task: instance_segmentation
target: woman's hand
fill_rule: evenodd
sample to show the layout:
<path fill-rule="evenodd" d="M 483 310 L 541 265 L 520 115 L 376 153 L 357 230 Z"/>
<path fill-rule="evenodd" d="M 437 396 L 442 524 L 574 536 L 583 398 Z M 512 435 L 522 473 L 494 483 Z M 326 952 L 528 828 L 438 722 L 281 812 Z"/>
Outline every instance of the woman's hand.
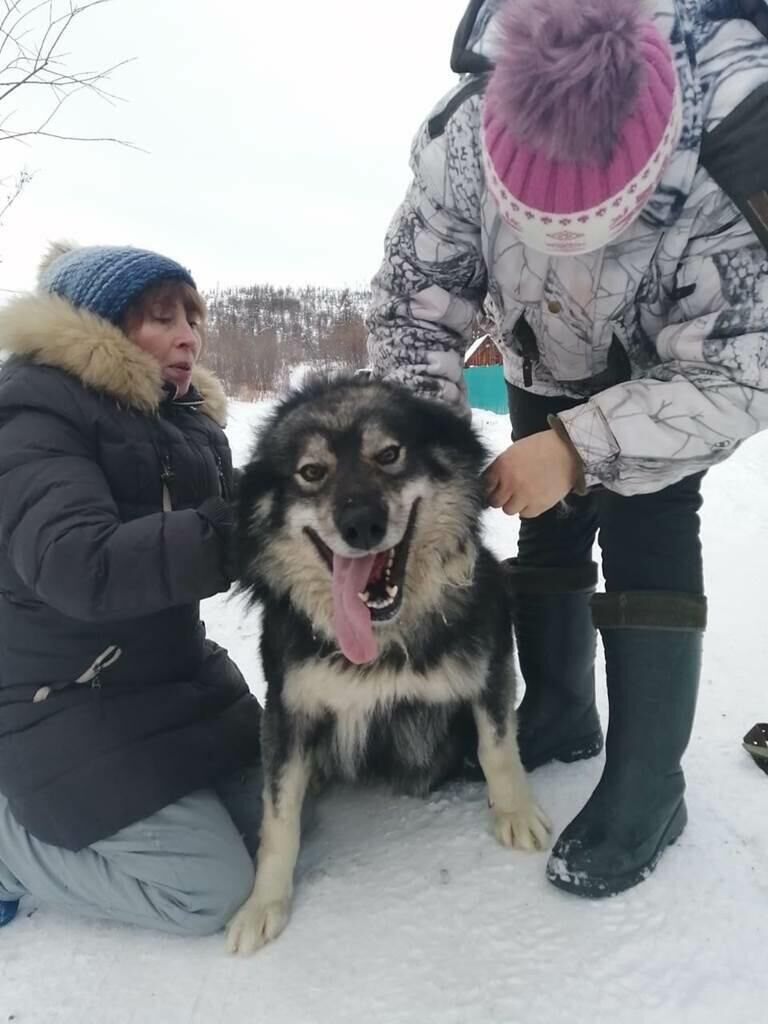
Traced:
<path fill-rule="evenodd" d="M 549 510 L 573 490 L 581 476 L 582 466 L 576 450 L 554 430 L 551 429 L 531 435 L 516 442 L 494 460 L 484 473 L 489 506 L 502 509 L 508 515 L 518 514 L 524 518 L 533 518 Z"/>
<path fill-rule="evenodd" d="M 222 497 L 215 496 L 205 500 L 197 509 L 198 514 L 203 518 L 208 521 L 217 534 L 220 543 L 222 571 L 228 583 L 233 582 L 237 575 L 238 570 L 235 533 L 236 519 L 235 510 L 233 504 Z"/>

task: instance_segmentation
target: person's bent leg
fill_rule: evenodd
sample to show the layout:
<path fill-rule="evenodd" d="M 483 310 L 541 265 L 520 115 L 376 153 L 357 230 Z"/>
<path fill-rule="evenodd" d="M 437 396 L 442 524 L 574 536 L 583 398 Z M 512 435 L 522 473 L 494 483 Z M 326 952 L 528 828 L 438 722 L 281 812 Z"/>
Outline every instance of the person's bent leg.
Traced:
<path fill-rule="evenodd" d="M 254 878 L 253 861 L 227 809 L 212 790 L 196 792 L 105 839 L 76 852 L 46 844 L 34 838 L 16 821 L 4 797 L 0 796 L 0 898 L 16 899 L 28 895 L 60 911 L 187 935 L 208 935 L 222 929 L 251 892 Z"/>

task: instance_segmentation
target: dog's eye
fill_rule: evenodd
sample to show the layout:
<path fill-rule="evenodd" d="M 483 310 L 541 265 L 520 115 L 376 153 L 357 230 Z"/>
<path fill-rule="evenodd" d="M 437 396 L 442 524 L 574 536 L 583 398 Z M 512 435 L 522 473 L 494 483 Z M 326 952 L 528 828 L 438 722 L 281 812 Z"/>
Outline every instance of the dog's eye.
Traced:
<path fill-rule="evenodd" d="M 390 445 L 378 452 L 375 456 L 375 460 L 379 465 L 384 466 L 392 465 L 399 460 L 401 450 L 401 446 L 397 445 Z"/>
<path fill-rule="evenodd" d="M 327 474 L 327 468 L 320 464 L 314 464 L 308 463 L 299 468 L 298 473 L 307 483 L 318 483 L 324 479 Z"/>

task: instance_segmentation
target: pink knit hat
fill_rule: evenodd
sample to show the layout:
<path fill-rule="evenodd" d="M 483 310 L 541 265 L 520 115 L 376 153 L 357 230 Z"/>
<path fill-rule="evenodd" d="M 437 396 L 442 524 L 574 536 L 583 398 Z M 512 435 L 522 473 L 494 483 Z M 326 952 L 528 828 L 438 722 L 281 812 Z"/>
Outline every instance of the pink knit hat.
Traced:
<path fill-rule="evenodd" d="M 503 217 L 528 247 L 553 255 L 579 254 L 605 247 L 635 220 L 659 183 L 665 165 L 678 143 L 682 119 L 680 87 L 670 47 L 638 0 L 507 0 L 500 16 L 500 45 L 484 102 L 482 134 L 487 183 Z"/>

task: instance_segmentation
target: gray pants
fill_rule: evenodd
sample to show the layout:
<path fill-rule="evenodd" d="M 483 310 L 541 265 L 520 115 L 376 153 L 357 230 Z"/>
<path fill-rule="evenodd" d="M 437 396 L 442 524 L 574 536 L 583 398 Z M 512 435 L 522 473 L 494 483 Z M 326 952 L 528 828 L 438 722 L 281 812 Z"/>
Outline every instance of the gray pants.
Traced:
<path fill-rule="evenodd" d="M 186 935 L 205 935 L 219 931 L 250 894 L 254 879 L 253 857 L 257 847 L 261 816 L 262 776 L 260 768 L 225 781 L 215 789 L 196 792 L 121 831 L 76 853 L 37 841 L 13 818 L 6 799 L 0 794 L 0 900 L 12 900 L 28 895 L 60 910 Z"/>

